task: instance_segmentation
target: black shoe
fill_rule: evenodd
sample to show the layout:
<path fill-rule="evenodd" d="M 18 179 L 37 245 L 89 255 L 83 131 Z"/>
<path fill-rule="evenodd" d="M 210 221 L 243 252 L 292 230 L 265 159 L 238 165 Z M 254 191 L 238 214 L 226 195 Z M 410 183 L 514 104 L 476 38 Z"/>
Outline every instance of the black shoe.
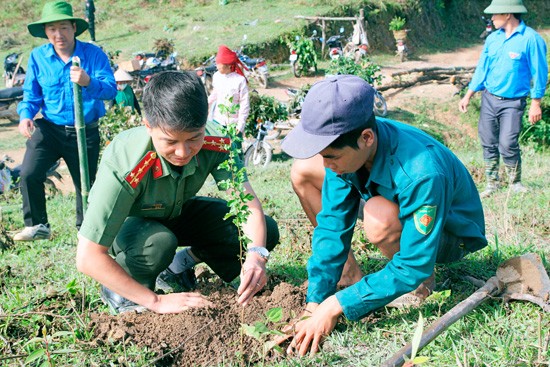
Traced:
<path fill-rule="evenodd" d="M 133 311 L 140 313 L 146 310 L 146 308 L 135 303 L 117 294 L 106 287 L 102 285 L 101 288 L 100 296 L 103 302 L 109 306 L 111 313 L 115 315 L 121 313 Z"/>
<path fill-rule="evenodd" d="M 194 268 L 190 268 L 181 273 L 177 273 L 172 272 L 169 268 L 167 268 L 159 274 L 158 278 L 167 283 L 177 284 L 183 291 L 189 291 L 195 288 L 197 284 L 197 280 L 195 275 Z"/>

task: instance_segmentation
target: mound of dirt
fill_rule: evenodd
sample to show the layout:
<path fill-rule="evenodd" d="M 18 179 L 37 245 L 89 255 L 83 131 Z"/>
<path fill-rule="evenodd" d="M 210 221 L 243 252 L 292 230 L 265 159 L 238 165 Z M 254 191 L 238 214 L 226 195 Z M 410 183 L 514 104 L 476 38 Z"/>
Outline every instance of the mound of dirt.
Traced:
<path fill-rule="evenodd" d="M 266 323 L 265 313 L 272 308 L 279 307 L 283 308 L 283 318 L 280 325 L 266 324 L 269 329 L 279 329 L 295 315 L 300 314 L 305 303 L 305 288 L 301 288 L 282 282 L 273 287 L 274 281 L 270 281 L 262 293 L 256 295 L 251 303 L 244 308 L 236 302 L 236 291 L 219 280 L 206 283 L 199 283 L 198 292 L 208 296 L 214 307 L 207 309 L 192 309 L 179 314 L 161 315 L 150 312 L 140 313 L 129 312 L 115 316 L 104 314 L 93 314 L 90 326 L 95 332 L 95 341 L 99 344 L 109 344 L 113 341 L 129 342 L 156 352 L 158 356 L 166 356 L 153 362 L 158 366 L 210 366 L 222 362 L 246 360 L 246 364 L 262 359 L 263 344 L 258 340 L 245 335 L 241 341 L 241 322 L 252 325 L 258 322 Z M 272 354 L 268 359 L 277 358 Z"/>

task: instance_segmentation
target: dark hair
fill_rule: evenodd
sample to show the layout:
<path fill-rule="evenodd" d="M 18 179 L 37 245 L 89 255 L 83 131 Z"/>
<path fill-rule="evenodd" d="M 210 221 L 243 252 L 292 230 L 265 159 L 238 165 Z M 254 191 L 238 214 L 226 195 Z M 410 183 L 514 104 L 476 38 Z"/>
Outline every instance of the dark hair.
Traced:
<path fill-rule="evenodd" d="M 512 13 L 513 16 L 519 21 L 521 21 L 522 15 L 522 13 Z"/>
<path fill-rule="evenodd" d="M 152 128 L 158 128 L 169 131 L 179 131 L 177 132 L 200 129 L 205 126 L 208 114 L 208 105 L 207 98 L 204 86 L 201 81 L 195 73 L 175 71 L 165 71 L 154 75 L 146 85 L 143 92 L 143 103 L 144 115 Z"/>
<path fill-rule="evenodd" d="M 354 149 L 359 149 L 357 142 L 363 130 L 371 128 L 376 134 L 376 121 L 374 112 L 365 123 L 364 125 L 358 128 L 348 132 L 341 135 L 334 141 L 329 145 L 330 148 L 337 149 L 342 149 L 348 146 Z"/>

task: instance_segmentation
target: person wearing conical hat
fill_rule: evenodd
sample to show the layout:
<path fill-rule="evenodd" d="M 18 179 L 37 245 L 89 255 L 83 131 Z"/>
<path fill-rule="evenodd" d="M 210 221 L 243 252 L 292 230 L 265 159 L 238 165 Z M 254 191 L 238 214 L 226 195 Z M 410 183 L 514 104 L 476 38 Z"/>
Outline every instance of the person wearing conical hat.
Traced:
<path fill-rule="evenodd" d="M 237 129 L 240 134 L 244 133 L 247 119 L 250 111 L 249 96 L 249 92 L 246 78 L 243 70 L 245 67 L 239 59 L 236 53 L 224 45 L 220 45 L 216 57 L 216 65 L 218 70 L 213 77 L 213 90 L 209 97 L 209 105 L 215 104 L 212 116 L 213 120 L 224 126 L 233 123 L 237 125 Z M 229 108 L 232 105 L 239 105 L 238 111 L 228 116 L 228 115 L 220 110 L 219 105 L 224 105 Z"/>
<path fill-rule="evenodd" d="M 122 107 L 130 107 L 134 110 L 141 116 L 141 109 L 139 105 L 139 102 L 130 84 L 134 78 L 125 70 L 119 68 L 114 74 L 115 79 L 117 86 L 117 93 L 115 98 L 114 103 Z"/>
<path fill-rule="evenodd" d="M 76 83 L 82 87 L 83 112 L 86 129 L 87 150 L 90 182 L 94 181 L 99 154 L 99 140 L 98 121 L 105 113 L 104 100 L 113 100 L 116 95 L 116 85 L 107 55 L 96 45 L 79 41 L 75 38 L 88 29 L 88 24 L 85 20 L 73 16 L 73 10 L 70 4 L 64 1 L 47 2 L 43 7 L 41 19 L 26 26 L 33 37 L 48 39 L 49 42 L 32 50 L 29 58 L 24 87 L 24 96 L 17 109 L 20 118 L 19 132 L 28 139 L 27 146 L 21 169 L 21 190 L 23 201 L 23 211 L 25 228 L 14 236 L 15 241 L 30 241 L 51 238 L 51 231 L 47 216 L 44 183 L 46 172 L 58 159 L 63 158 L 67 165 L 76 189 L 76 226 L 79 227 L 83 219 L 80 172 L 75 126 L 73 84 Z M 80 60 L 79 66 L 72 66 L 72 58 L 77 56 Z M 34 119 L 40 111 L 41 117 Z"/>
<path fill-rule="evenodd" d="M 546 58 L 547 47 L 543 38 L 534 30 L 526 25 L 521 16 L 528 11 L 521 0 L 493 0 L 484 12 L 490 15 L 496 31 L 488 36 L 477 67 L 466 94 L 459 103 L 459 111 L 466 112 L 471 98 L 475 92 L 482 91 L 482 97 L 478 131 L 483 151 L 483 158 L 485 162 L 486 188 L 480 195 L 485 198 L 495 193 L 499 187 L 499 161 L 501 155 L 506 169 L 509 187 L 512 193 L 524 193 L 528 191 L 521 181 L 522 175 L 522 164 L 519 138 L 522 128 L 522 118 L 526 105 L 527 96 L 532 97 L 528 115 L 529 124 L 535 124 L 542 118 L 541 99 L 544 95 L 548 77 L 548 66 Z"/>

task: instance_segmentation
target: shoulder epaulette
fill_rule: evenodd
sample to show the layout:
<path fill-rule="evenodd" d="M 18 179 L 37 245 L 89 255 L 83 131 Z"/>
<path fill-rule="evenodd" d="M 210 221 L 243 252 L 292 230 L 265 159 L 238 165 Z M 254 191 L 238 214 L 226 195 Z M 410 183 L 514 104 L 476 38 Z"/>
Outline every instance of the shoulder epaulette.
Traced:
<path fill-rule="evenodd" d="M 219 152 L 228 153 L 228 151 L 225 147 L 231 144 L 231 139 L 227 137 L 211 136 L 205 136 L 204 141 L 204 145 L 203 143 L 202 149 L 214 151 Z"/>
<path fill-rule="evenodd" d="M 126 176 L 125 180 L 135 189 L 149 170 L 154 166 L 153 173 L 153 177 L 156 178 L 162 176 L 162 168 L 160 160 L 157 156 L 157 153 L 153 151 L 148 151 L 145 155 L 129 174 Z"/>

